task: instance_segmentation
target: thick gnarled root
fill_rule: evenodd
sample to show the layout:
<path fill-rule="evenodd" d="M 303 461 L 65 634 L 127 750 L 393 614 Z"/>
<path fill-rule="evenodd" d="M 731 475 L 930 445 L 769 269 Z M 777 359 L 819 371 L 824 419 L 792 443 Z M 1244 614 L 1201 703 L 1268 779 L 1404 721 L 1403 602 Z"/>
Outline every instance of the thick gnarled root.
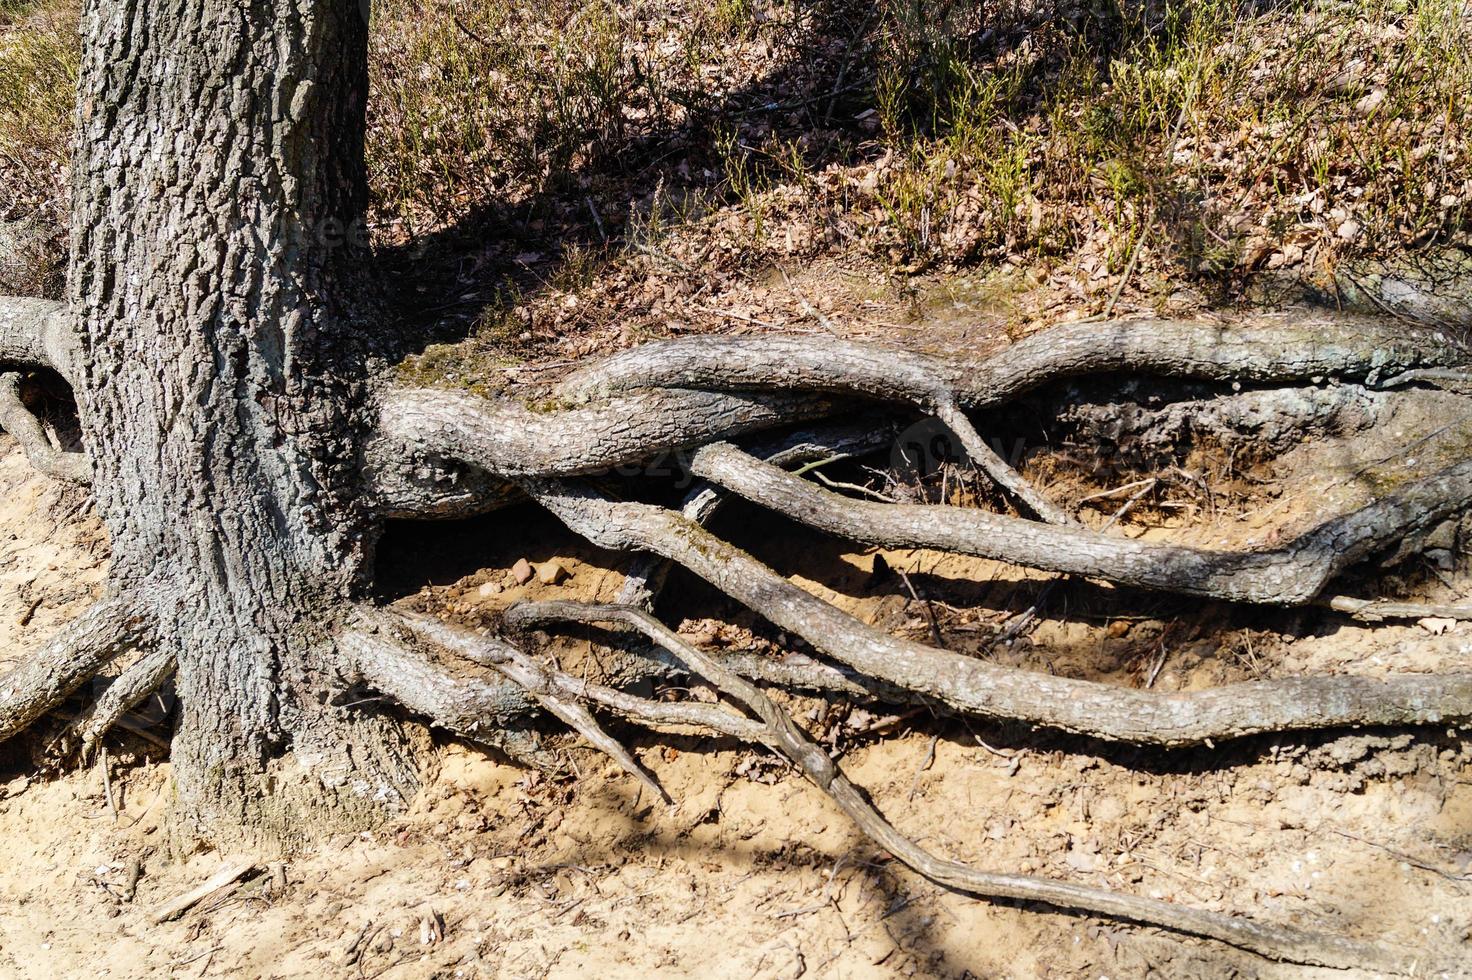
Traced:
<path fill-rule="evenodd" d="M 1394 321 L 1297 313 L 1262 317 L 1230 326 L 1199 321 L 1141 320 L 1059 326 L 1037 333 L 984 359 L 946 358 L 827 338 L 780 336 L 696 337 L 650 343 L 600 361 L 571 375 L 557 390 L 564 399 L 585 400 L 631 389 L 660 387 L 717 390 L 818 391 L 934 405 L 948 398 L 969 409 L 996 406 L 1055 379 L 1121 371 L 1205 380 L 1274 383 L 1305 381 L 1321 376 L 1375 379 L 1415 368 L 1454 365 L 1463 356 L 1438 335 L 1415 335 Z"/>
<path fill-rule="evenodd" d="M 144 605 L 134 596 L 126 594 L 101 599 L 46 644 L 34 657 L 0 678 L 0 742 L 18 734 L 77 690 L 114 658 L 128 649 L 150 645 L 154 641 L 156 624 Z"/>
<path fill-rule="evenodd" d="M 692 472 L 801 523 L 863 543 L 885 547 L 935 549 L 1005 561 L 1020 566 L 1093 577 L 1124 585 L 1232 601 L 1282 605 L 1299 605 L 1315 598 L 1328 580 L 1370 554 L 1436 524 L 1472 501 L 1472 462 L 1460 463 L 1313 529 L 1283 547 L 1255 552 L 1226 552 L 1137 541 L 1078 528 L 1054 527 L 978 510 L 936 505 L 885 504 L 851 499 L 823 489 L 724 443 L 704 447 L 693 456 Z"/>
<path fill-rule="evenodd" d="M 831 412 L 832 401 L 811 395 L 726 394 L 696 391 L 651 391 L 621 396 L 593 406 L 535 412 L 509 399 L 489 400 L 461 392 L 413 389 L 389 391 L 380 405 L 378 430 L 364 453 L 370 473 L 374 508 L 380 513 L 398 516 L 460 516 L 484 509 L 482 501 L 502 499 L 504 482 L 517 476 L 597 472 L 709 441 L 772 428 Z M 445 467 L 446 460 L 470 465 L 468 473 Z"/>
<path fill-rule="evenodd" d="M 866 675 L 942 702 L 961 712 L 1025 722 L 1103 739 L 1164 746 L 1199 744 L 1264 732 L 1372 725 L 1455 723 L 1472 719 L 1472 675 L 1398 675 L 1382 679 L 1351 677 L 1315 677 L 1241 683 L 1203 691 L 1167 693 L 1131 689 L 1003 667 L 885 634 L 803 590 L 747 554 L 679 515 L 652 505 L 612 501 L 587 488 L 563 481 L 526 481 L 527 491 L 579 534 L 606 548 L 653 551 L 679 564 L 826 655 Z"/>
<path fill-rule="evenodd" d="M 551 773 L 558 770 L 557 760 L 541 746 L 528 727 L 538 712 L 536 701 L 520 686 L 502 679 L 470 675 L 447 668 L 414 647 L 400 617 L 368 607 L 357 607 L 347 628 L 336 637 L 337 647 L 344 659 L 345 681 L 349 686 L 363 684 L 436 726 L 460 736 L 493 747 L 522 764 Z"/>
<path fill-rule="evenodd" d="M 0 296 L 0 366 L 27 368 L 50 368 L 70 380 L 75 343 L 66 304 L 49 300 L 24 297 Z"/>

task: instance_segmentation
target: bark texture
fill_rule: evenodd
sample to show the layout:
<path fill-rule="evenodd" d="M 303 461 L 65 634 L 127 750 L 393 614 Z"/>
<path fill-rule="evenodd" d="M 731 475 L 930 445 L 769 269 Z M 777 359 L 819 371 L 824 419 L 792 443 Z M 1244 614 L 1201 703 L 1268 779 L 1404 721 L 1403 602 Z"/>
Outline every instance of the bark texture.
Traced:
<path fill-rule="evenodd" d="M 244 835 L 265 846 L 311 833 L 323 817 L 368 823 L 415 788 L 403 738 L 380 717 L 332 707 L 331 617 L 359 580 L 366 556 L 367 524 L 356 498 L 363 356 L 344 300 L 362 285 L 351 278 L 365 197 L 362 151 L 367 25 L 357 0 L 302 5 L 278 0 L 246 5 L 216 0 L 181 5 L 93 0 L 86 5 L 74 175 L 70 301 L 78 316 L 73 384 L 96 473 L 95 494 L 112 536 L 114 577 L 125 588 L 150 585 L 164 642 L 173 645 L 183 714 L 174 745 L 180 839 Z"/>

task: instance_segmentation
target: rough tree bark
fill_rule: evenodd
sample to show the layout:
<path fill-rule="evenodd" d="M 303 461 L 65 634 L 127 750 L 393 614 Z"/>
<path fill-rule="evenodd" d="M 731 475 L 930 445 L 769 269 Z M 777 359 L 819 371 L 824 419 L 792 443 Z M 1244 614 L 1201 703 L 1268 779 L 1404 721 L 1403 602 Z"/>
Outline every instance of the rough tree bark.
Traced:
<path fill-rule="evenodd" d="M 416 780 L 404 736 L 379 716 L 330 706 L 332 616 L 362 576 L 368 545 L 367 516 L 358 498 L 364 346 L 352 316 L 366 188 L 363 160 L 367 25 L 357 0 L 305 5 L 279 0 L 247 4 L 210 0 L 180 6 L 95 0 L 86 8 L 74 172 L 70 303 L 77 319 L 70 372 L 95 469 L 95 493 L 112 536 L 114 587 L 124 591 L 150 586 L 162 642 L 173 647 L 183 714 L 173 748 L 179 833 L 265 844 L 309 836 L 328 819 L 335 825 L 372 822 L 413 791 Z"/>

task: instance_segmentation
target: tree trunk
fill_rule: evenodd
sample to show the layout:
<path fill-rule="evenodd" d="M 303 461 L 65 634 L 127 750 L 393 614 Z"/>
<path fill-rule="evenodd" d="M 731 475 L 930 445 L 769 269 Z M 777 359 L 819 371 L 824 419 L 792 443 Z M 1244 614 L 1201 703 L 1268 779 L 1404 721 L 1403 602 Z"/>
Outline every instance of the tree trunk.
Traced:
<path fill-rule="evenodd" d="M 349 307 L 359 297 L 365 194 L 366 5 L 357 0 L 159 3 L 89 0 L 84 15 L 72 231 L 71 303 L 79 322 L 72 377 L 95 470 L 95 492 L 113 540 L 114 583 L 163 595 L 159 634 L 176 648 L 182 715 L 173 748 L 177 841 L 288 847 L 332 827 L 355 827 L 381 818 L 411 794 L 417 778 L 411 739 L 385 718 L 336 707 L 332 612 L 360 586 L 371 545 L 370 524 L 358 501 L 364 347 Z"/>

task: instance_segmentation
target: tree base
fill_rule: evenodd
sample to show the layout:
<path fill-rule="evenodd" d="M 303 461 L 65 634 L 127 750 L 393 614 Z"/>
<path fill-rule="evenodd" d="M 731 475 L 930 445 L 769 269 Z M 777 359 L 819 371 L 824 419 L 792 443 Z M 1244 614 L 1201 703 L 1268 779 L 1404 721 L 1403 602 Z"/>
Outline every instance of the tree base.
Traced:
<path fill-rule="evenodd" d="M 299 739 L 294 750 L 267 761 L 264 771 L 246 766 L 199 765 L 175 744 L 171 809 L 167 820 L 170 851 L 179 859 L 207 848 L 225 852 L 244 852 L 263 859 L 306 853 L 334 835 L 371 830 L 406 812 L 432 762 L 431 741 L 424 727 L 384 715 L 343 713 L 332 717 L 335 724 L 316 724 Z"/>

